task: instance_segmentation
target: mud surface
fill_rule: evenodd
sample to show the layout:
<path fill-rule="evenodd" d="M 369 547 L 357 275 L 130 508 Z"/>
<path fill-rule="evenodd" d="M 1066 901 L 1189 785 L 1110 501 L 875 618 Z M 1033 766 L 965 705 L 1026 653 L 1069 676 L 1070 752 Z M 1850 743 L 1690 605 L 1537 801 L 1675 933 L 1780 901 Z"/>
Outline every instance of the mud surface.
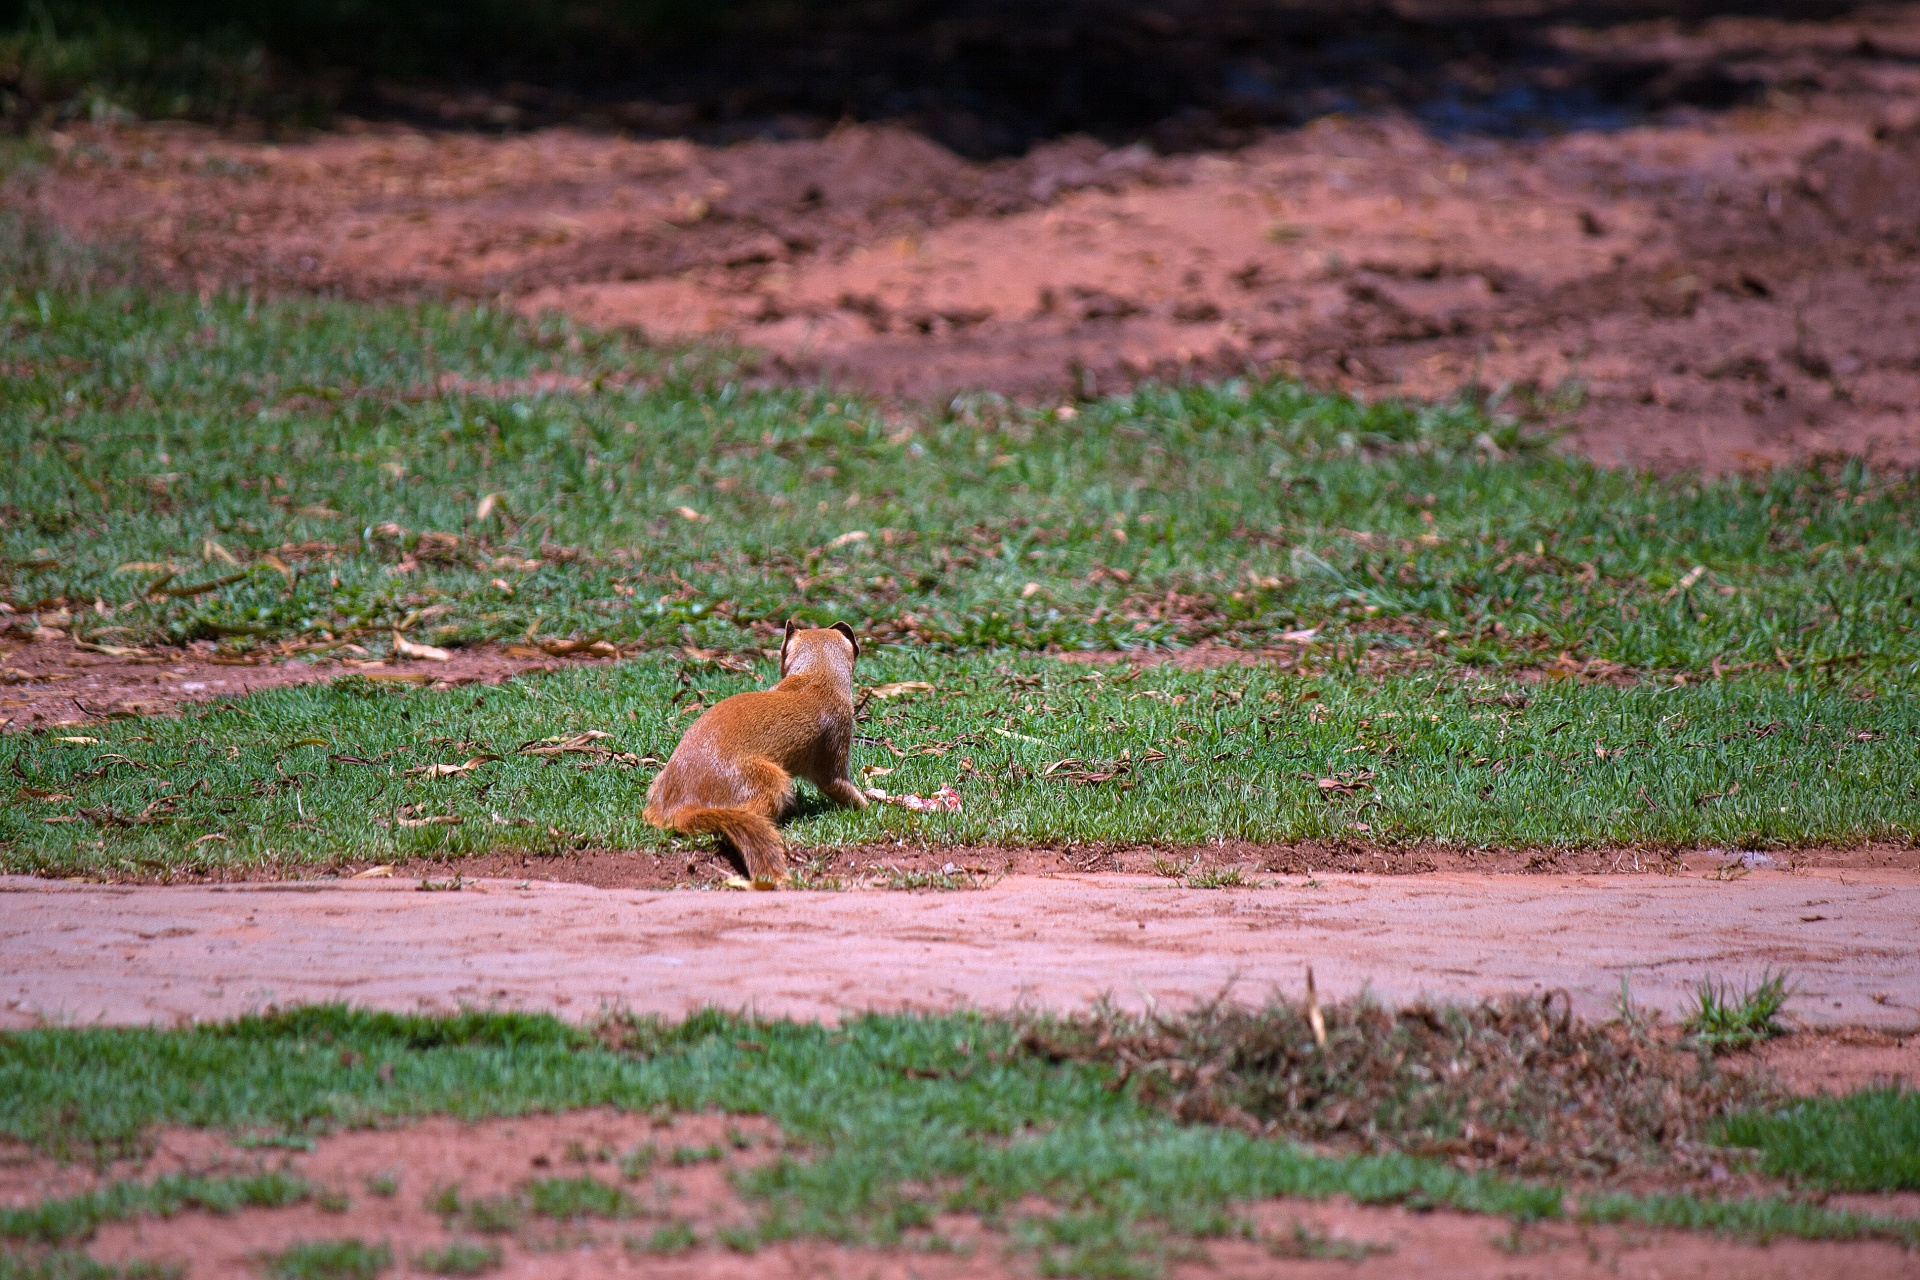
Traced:
<path fill-rule="evenodd" d="M 519 1226 L 491 1238 L 503 1249 L 503 1277 L 695 1276 L 706 1277 L 1004 1277 L 1033 1275 L 1032 1256 L 1016 1252 L 1008 1235 L 971 1217 L 943 1213 L 891 1251 L 799 1239 L 740 1254 L 715 1242 L 715 1231 L 751 1221 L 752 1208 L 733 1189 L 728 1177 L 778 1155 L 779 1133 L 756 1117 L 638 1115 L 583 1111 L 473 1123 L 437 1118 L 385 1130 L 348 1132 L 319 1139 L 316 1150 L 284 1158 L 285 1167 L 332 1193 L 332 1211 L 315 1204 L 214 1216 L 201 1212 L 102 1228 L 88 1252 L 101 1261 L 189 1261 L 195 1278 L 259 1276 L 259 1255 L 299 1241 L 350 1238 L 389 1245 L 405 1276 L 425 1273 L 408 1261 L 457 1239 L 474 1240 L 427 1207 L 437 1189 L 455 1184 L 467 1198 L 507 1195 L 537 1179 L 586 1175 L 625 1186 L 635 1203 L 631 1217 L 560 1222 L 529 1215 Z M 1708 1274 L 1766 1278 L 1829 1274 L 1877 1278 L 1916 1275 L 1913 1255 L 1893 1245 L 1779 1241 L 1759 1246 L 1677 1233 L 1539 1224 L 1516 1230 L 1503 1220 L 1462 1214 L 1275 1198 L 1234 1206 L 1254 1238 L 1205 1242 L 1201 1256 L 1172 1269 L 1175 1277 L 1231 1276 L 1348 1277 L 1439 1275 L 1470 1277 L 1651 1277 Z M 119 1166 L 103 1176 L 245 1172 L 262 1166 L 261 1153 L 230 1146 L 223 1134 L 175 1131 L 160 1135 L 157 1152 L 141 1167 Z M 56 1191 L 70 1194 L 103 1179 L 78 1167 L 26 1159 L 0 1173 L 0 1203 L 29 1203 Z M 700 1243 L 666 1255 L 635 1247 L 670 1221 L 690 1226 Z M 663 1157 L 636 1178 L 622 1178 L 620 1158 L 650 1145 Z M 713 1147 L 716 1158 L 675 1165 L 669 1152 Z M 1354 1258 L 1301 1256 L 1316 1242 L 1324 1255 L 1345 1245 Z M 1899 1197 L 1854 1197 L 1881 1211 Z M 1022 1203 L 1015 1215 L 1045 1211 L 1042 1205 Z M 936 1232 L 949 1247 L 928 1248 Z"/>
<path fill-rule="evenodd" d="M 1105 994 L 1126 1006 L 1185 1003 L 1231 990 L 1244 1000 L 1298 987 L 1311 963 L 1324 999 L 1370 992 L 1390 1003 L 1565 988 L 1582 1015 L 1607 1016 L 1627 978 L 1637 1004 L 1678 1014 L 1704 976 L 1740 981 L 1786 967 L 1799 985 L 1790 1011 L 1807 1026 L 1865 1026 L 1900 1032 L 1920 1024 L 1920 880 L 1911 871 L 1757 871 L 1733 882 L 1695 876 L 1474 876 L 1281 878 L 1261 888 L 1205 891 L 1158 879 L 1109 875 L 1009 878 L 977 891 L 785 893 L 612 890 L 528 880 L 467 880 L 458 891 L 420 892 L 417 881 L 377 880 L 157 888 L 82 886 L 14 877 L 0 884 L 0 1025 L 227 1017 L 269 1005 L 339 1000 L 391 1009 L 514 1006 L 588 1018 L 611 1006 L 678 1016 L 705 1005 L 814 1019 L 867 1009 L 1079 1007 Z"/>
<path fill-rule="evenodd" d="M 1371 395 L 1508 389 L 1505 408 L 1571 429 L 1570 445 L 1602 461 L 1731 470 L 1839 450 L 1920 462 L 1920 5 L 1891 5 L 1816 22 L 1722 16 L 1688 29 L 1663 21 L 1562 30 L 1555 42 L 1622 65 L 1707 68 L 1756 88 L 1723 110 L 1689 109 L 1621 129 L 1579 128 L 1542 141 L 1451 135 L 1416 113 L 1325 119 L 1295 131 L 1241 130 L 1234 150 L 1166 155 L 1074 137 L 1045 141 L 1020 158 L 971 163 L 920 134 L 882 125 L 721 147 L 556 129 L 503 138 L 380 127 L 286 146 L 249 143 L 182 128 L 83 129 L 56 137 L 52 164 L 9 181 L 0 204 L 34 210 L 86 238 L 131 240 L 165 277 L 195 285 L 485 298 L 641 329 L 663 340 L 727 338 L 764 349 L 769 378 L 832 379 L 881 393 L 921 399 L 979 387 L 1029 398 L 1107 392 L 1143 379 L 1278 369 Z"/>

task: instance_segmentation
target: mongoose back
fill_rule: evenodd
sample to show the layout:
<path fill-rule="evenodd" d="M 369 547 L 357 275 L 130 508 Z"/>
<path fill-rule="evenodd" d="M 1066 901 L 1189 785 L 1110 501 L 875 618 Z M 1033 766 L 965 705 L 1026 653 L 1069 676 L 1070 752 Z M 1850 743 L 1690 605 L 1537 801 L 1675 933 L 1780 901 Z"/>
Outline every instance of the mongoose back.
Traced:
<path fill-rule="evenodd" d="M 852 675 L 860 647 L 845 622 L 821 629 L 801 628 L 789 619 L 781 652 L 781 679 L 773 689 L 731 695 L 704 712 L 687 731 L 649 790 L 644 816 L 652 824 L 686 834 L 715 834 L 723 852 L 738 858 L 754 881 L 772 882 L 786 870 L 785 844 L 774 824 L 791 806 L 793 779 L 803 777 L 836 803 L 861 809 L 867 801 L 849 775 L 854 708 Z"/>

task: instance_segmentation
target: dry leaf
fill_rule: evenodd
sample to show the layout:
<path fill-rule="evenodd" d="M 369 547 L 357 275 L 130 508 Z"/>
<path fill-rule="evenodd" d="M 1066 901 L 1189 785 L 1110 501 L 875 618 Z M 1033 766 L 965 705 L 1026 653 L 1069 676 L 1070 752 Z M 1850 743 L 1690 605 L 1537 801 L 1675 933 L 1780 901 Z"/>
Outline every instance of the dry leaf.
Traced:
<path fill-rule="evenodd" d="M 399 826 L 405 828 L 414 828 L 437 825 L 458 825 L 463 822 L 463 818 L 457 815 L 434 815 L 420 818 L 397 817 L 396 821 Z"/>
<path fill-rule="evenodd" d="M 94 737 L 86 736 L 61 736 L 54 739 L 59 742 L 82 745 L 97 745 L 100 740 Z"/>
<path fill-rule="evenodd" d="M 719 651 L 703 649 L 693 646 L 684 646 L 681 651 L 691 661 L 711 663 L 724 669 L 742 673 L 750 673 L 755 669 L 749 660 Z"/>
<path fill-rule="evenodd" d="M 611 749 L 594 745 L 601 741 L 609 739 L 614 735 L 601 731 L 586 731 L 575 734 L 559 735 L 546 739 L 528 742 L 518 749 L 518 753 L 540 756 L 554 756 L 572 753 L 596 755 L 601 754 L 611 754 Z"/>
<path fill-rule="evenodd" d="M 863 691 L 871 697 L 884 699 L 913 694 L 934 692 L 934 685 L 925 681 L 899 681 L 868 687 Z"/>
<path fill-rule="evenodd" d="M 541 642 L 539 648 L 548 656 L 570 656 L 619 657 L 618 647 L 604 640 L 552 640 Z"/>
<path fill-rule="evenodd" d="M 688 521 L 697 521 L 704 518 L 701 513 L 688 506 L 682 505 L 673 508 L 673 513 Z"/>
<path fill-rule="evenodd" d="M 137 647 L 99 644 L 76 640 L 75 648 L 85 651 L 95 652 L 114 657 L 143 656 L 147 651 Z"/>
<path fill-rule="evenodd" d="M 1281 633 L 1280 640 L 1293 643 L 1311 643 L 1315 641 L 1318 635 L 1318 628 L 1307 628 L 1309 629 L 1292 630 Z"/>
<path fill-rule="evenodd" d="M 472 756 L 462 764 L 437 763 L 405 770 L 408 775 L 422 775 L 430 778 L 454 776 L 470 773 L 482 765 L 500 759 L 497 755 L 484 754 Z"/>
<path fill-rule="evenodd" d="M 350 878 L 355 879 L 389 878 L 393 876 L 395 868 L 393 864 L 380 864 L 353 874 Z M 404 820 L 402 825 L 407 825 Z"/>
<path fill-rule="evenodd" d="M 209 538 L 203 541 L 202 554 L 202 559 L 210 562 L 216 560 L 231 565 L 239 565 L 239 561 L 231 552 L 215 540 Z"/>
<path fill-rule="evenodd" d="M 230 842 L 230 837 L 220 833 L 212 833 L 198 838 L 193 843 L 192 847 L 197 848 L 210 842 Z"/>
<path fill-rule="evenodd" d="M 841 534 L 826 544 L 827 549 L 837 549 L 852 544 L 867 541 L 870 536 L 865 530 L 856 530 Z"/>
<path fill-rule="evenodd" d="M 476 505 L 475 516 L 476 521 L 485 521 L 498 509 L 503 515 L 511 513 L 507 498 L 504 493 L 490 493 L 482 497 Z"/>
<path fill-rule="evenodd" d="M 418 644 L 408 640 L 396 631 L 392 636 L 394 652 L 401 657 L 436 662 L 449 662 L 453 656 L 449 651 L 435 646 Z"/>

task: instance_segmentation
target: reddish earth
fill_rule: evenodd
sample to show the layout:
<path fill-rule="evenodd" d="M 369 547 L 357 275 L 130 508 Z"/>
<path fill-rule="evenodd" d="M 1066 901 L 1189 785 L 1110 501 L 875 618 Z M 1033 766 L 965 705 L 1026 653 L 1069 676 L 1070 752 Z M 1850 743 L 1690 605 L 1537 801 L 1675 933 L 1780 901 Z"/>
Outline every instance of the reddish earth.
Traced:
<path fill-rule="evenodd" d="M 319 652 L 270 653 L 246 658 L 226 657 L 208 642 L 184 648 L 81 647 L 60 634 L 9 646 L 0 638 L 0 731 L 73 726 L 100 719 L 168 713 L 185 704 L 242 696 L 267 689 L 329 681 L 351 675 L 432 687 L 497 682 L 515 674 L 554 670 L 567 663 L 604 661 L 612 652 L 549 653 L 531 646 L 487 646 L 449 650 L 449 661 L 355 659 L 350 648 Z M 44 626 L 35 636 L 57 630 Z"/>
<path fill-rule="evenodd" d="M 337 1195 L 331 1211 L 315 1203 L 216 1217 L 200 1212 L 103 1228 L 88 1251 L 98 1259 L 190 1262 L 194 1278 L 258 1276 L 258 1255 L 298 1241 L 351 1237 L 389 1244 L 404 1274 L 423 1274 L 405 1261 L 459 1237 L 425 1203 L 438 1188 L 457 1184 L 466 1197 L 502 1195 L 538 1178 L 586 1175 L 626 1185 L 638 1208 L 631 1218 L 563 1223 L 533 1217 L 501 1237 L 505 1276 L 833 1277 L 995 1277 L 1032 1275 L 1032 1258 L 1015 1250 L 1007 1234 L 966 1216 L 945 1214 L 893 1251 L 801 1240 L 737 1254 L 713 1241 L 714 1230 L 751 1220 L 751 1208 L 734 1192 L 728 1175 L 772 1159 L 782 1140 L 773 1127 L 753 1117 L 657 1116 L 584 1111 L 473 1123 L 437 1118 L 389 1129 L 342 1133 L 319 1140 L 316 1150 L 284 1157 L 286 1167 Z M 1827 1272 L 1862 1277 L 1915 1276 L 1916 1258 L 1894 1245 L 1779 1241 L 1759 1246 L 1678 1233 L 1541 1224 L 1516 1229 L 1501 1220 L 1464 1214 L 1275 1198 L 1234 1206 L 1255 1237 L 1206 1243 L 1202 1257 L 1174 1267 L 1174 1277 L 1232 1276 L 1349 1277 L 1424 1275 L 1507 1278 L 1721 1275 L 1783 1279 Z M 261 1166 L 260 1153 L 230 1146 L 224 1135 L 175 1131 L 162 1134 L 151 1159 L 98 1174 L 24 1157 L 0 1174 L 0 1203 L 18 1204 L 134 1173 L 236 1173 Z M 676 1148 L 720 1147 L 716 1160 L 674 1166 L 663 1158 L 634 1180 L 622 1179 L 619 1158 L 650 1144 L 664 1158 Z M 693 1227 L 702 1243 L 665 1256 L 629 1247 L 675 1219 Z M 1370 1247 L 1359 1260 L 1304 1256 L 1307 1243 Z M 392 1194 L 374 1195 L 369 1183 L 392 1178 Z M 934 1230 L 957 1248 L 928 1249 Z M 1022 1214 L 1047 1211 L 1034 1202 L 1017 1207 Z"/>
<path fill-rule="evenodd" d="M 185 128 L 122 128 L 55 135 L 56 160 L 8 182 L 0 203 L 36 211 L 85 238 L 133 240 L 152 269 L 187 284 L 487 298 L 642 330 L 664 341 L 723 338 L 763 348 L 771 377 L 819 378 L 915 399 L 977 388 L 1034 397 L 1113 390 L 1141 378 L 1276 369 L 1375 395 L 1511 387 L 1506 407 L 1572 428 L 1571 445 L 1600 460 L 1726 470 L 1836 450 L 1920 462 L 1920 5 L 1890 5 L 1824 23 L 1721 17 L 1689 29 L 1654 21 L 1555 35 L 1594 57 L 1719 66 L 1770 89 L 1763 103 L 1610 132 L 1574 131 L 1547 141 L 1442 140 L 1391 114 L 1266 133 L 1233 152 L 1163 156 L 1073 139 L 1044 144 L 1021 159 L 972 164 L 911 132 L 861 125 L 818 139 L 712 147 L 556 130 L 503 138 L 379 128 L 275 146 Z"/>
<path fill-rule="evenodd" d="M 1637 1005 L 1678 1015 L 1703 978 L 1750 982 L 1766 970 L 1790 970 L 1797 990 L 1789 1012 L 1807 1028 L 1868 1027 L 1903 1036 L 1920 1024 L 1920 874 L 1894 870 L 1757 870 L 1735 881 L 1708 875 L 1267 877 L 1262 887 L 1210 891 L 1141 875 L 1016 876 L 953 892 L 750 893 L 605 889 L 536 880 L 467 880 L 458 892 L 418 892 L 418 881 L 390 879 L 157 887 L 79 885 L 15 877 L 0 883 L 0 1025 L 225 1017 L 270 1005 L 336 1000 L 394 1009 L 493 1006 L 554 1010 L 575 1018 L 618 1007 L 677 1016 L 708 1004 L 778 1016 L 833 1019 L 852 1009 L 1079 1007 L 1104 995 L 1126 1006 L 1184 1004 L 1228 991 L 1252 1001 L 1272 990 L 1296 992 L 1312 964 L 1323 996 L 1342 999 L 1365 990 L 1388 1002 L 1564 989 L 1583 1016 L 1609 1015 L 1626 980 Z M 1910 1050 L 1890 1068 L 1915 1076 Z"/>

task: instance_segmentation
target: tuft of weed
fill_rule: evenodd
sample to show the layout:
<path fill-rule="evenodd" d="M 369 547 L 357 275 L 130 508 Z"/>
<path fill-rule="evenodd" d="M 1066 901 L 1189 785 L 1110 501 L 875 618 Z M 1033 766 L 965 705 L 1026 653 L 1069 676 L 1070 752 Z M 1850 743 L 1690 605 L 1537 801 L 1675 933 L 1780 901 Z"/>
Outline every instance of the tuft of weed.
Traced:
<path fill-rule="evenodd" d="M 500 1246 L 491 1242 L 455 1241 L 444 1246 L 428 1249 L 416 1255 L 413 1260 L 414 1266 L 431 1274 L 443 1276 L 476 1276 L 498 1268 L 502 1264 L 503 1256 Z"/>
<path fill-rule="evenodd" d="M 1682 1025 L 1699 1043 L 1717 1053 L 1747 1048 L 1785 1032 L 1776 1020 L 1790 995 L 1786 973 L 1766 973 L 1752 986 L 1736 995 L 1732 983 L 1717 983 L 1711 978 L 1704 979 L 1696 990 L 1694 1007 Z"/>
<path fill-rule="evenodd" d="M 514 1233 L 526 1219 L 527 1205 L 522 1197 L 510 1193 L 469 1199 L 461 1195 L 456 1185 L 437 1189 L 426 1203 L 429 1210 L 439 1215 L 451 1227 L 457 1224 L 477 1234 L 501 1235 Z"/>
<path fill-rule="evenodd" d="M 630 1251 L 663 1254 L 681 1253 L 697 1247 L 699 1240 L 696 1230 L 684 1220 L 675 1219 L 658 1227 L 646 1237 L 627 1237 L 626 1246 Z"/>
<path fill-rule="evenodd" d="M 274 1280 L 371 1280 L 392 1266 L 392 1251 L 385 1243 L 370 1245 L 356 1238 L 299 1242 L 262 1258 L 263 1270 Z"/>
<path fill-rule="evenodd" d="M 1333 1238 L 1325 1230 L 1303 1222 L 1295 1222 L 1288 1232 L 1268 1235 L 1262 1240 L 1267 1252 L 1277 1258 L 1338 1260 L 1357 1263 L 1377 1254 L 1388 1254 L 1395 1250 L 1391 1243 Z"/>
<path fill-rule="evenodd" d="M 578 1177 L 539 1179 L 528 1184 L 527 1193 L 533 1212 L 541 1216 L 560 1219 L 575 1219 L 592 1217 L 620 1219 L 632 1216 L 638 1209 L 631 1195 L 621 1187 L 582 1174 Z"/>

